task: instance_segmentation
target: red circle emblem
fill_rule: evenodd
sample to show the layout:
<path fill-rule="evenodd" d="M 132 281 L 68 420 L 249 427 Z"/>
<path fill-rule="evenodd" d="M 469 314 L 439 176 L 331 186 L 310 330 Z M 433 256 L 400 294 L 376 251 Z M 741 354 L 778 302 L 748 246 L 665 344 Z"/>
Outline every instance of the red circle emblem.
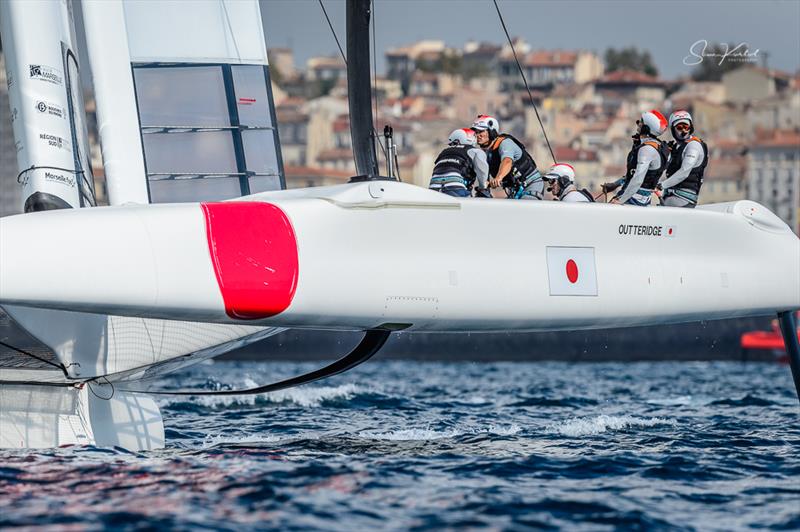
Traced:
<path fill-rule="evenodd" d="M 673 229 L 671 228 L 669 228 L 668 233 L 670 235 L 672 235 L 673 231 Z"/>
<path fill-rule="evenodd" d="M 568 279 L 572 284 L 576 283 L 578 279 L 579 273 L 578 267 L 574 260 L 571 259 L 566 262 L 566 274 Z"/>

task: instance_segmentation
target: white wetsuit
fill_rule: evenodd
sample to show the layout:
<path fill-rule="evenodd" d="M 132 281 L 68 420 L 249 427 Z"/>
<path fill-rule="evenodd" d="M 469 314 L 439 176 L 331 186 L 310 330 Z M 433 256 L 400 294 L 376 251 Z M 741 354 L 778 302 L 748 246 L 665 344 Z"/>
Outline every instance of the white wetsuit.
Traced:
<path fill-rule="evenodd" d="M 681 189 L 680 185 L 689 175 L 693 169 L 702 165 L 705 158 L 704 151 L 701 143 L 695 140 L 690 140 L 684 149 L 680 169 L 671 176 L 660 183 L 665 194 L 670 188 Z M 666 206 L 686 207 L 693 204 L 690 200 L 675 194 L 666 194 L 663 203 Z"/>
<path fill-rule="evenodd" d="M 658 170 L 661 166 L 661 158 L 658 150 L 648 144 L 645 144 L 639 148 L 637 155 L 637 165 L 633 176 L 627 186 L 618 197 L 619 203 L 625 203 L 632 199 L 639 204 L 646 205 L 650 203 L 650 195 L 639 194 L 639 190 L 644 182 L 646 173 L 650 170 Z M 642 139 L 643 142 L 649 139 Z"/>

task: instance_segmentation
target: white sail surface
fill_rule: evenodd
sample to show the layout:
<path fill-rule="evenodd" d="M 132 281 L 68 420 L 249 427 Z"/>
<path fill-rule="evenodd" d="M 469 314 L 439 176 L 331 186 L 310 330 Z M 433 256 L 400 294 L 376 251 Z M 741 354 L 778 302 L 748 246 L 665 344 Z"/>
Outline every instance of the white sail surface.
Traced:
<path fill-rule="evenodd" d="M 270 86 L 266 47 L 257 0 L 171 1 L 102 0 L 84 2 L 83 7 L 90 61 L 96 90 L 99 129 L 111 204 L 224 200 L 253 193 L 283 188 L 283 173 Z"/>

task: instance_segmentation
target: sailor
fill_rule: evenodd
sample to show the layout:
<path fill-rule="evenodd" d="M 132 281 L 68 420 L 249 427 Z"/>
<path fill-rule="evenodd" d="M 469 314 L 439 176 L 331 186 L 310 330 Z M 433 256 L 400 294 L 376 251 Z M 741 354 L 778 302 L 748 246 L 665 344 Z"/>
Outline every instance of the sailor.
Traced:
<path fill-rule="evenodd" d="M 697 204 L 700 190 L 703 180 L 704 171 L 708 163 L 708 148 L 704 141 L 693 135 L 694 131 L 693 119 L 688 111 L 678 110 L 670 114 L 669 123 L 674 143 L 670 143 L 671 151 L 670 159 L 666 171 L 667 178 L 658 185 L 658 189 L 663 189 L 662 198 L 663 205 L 670 206 L 694 208 Z"/>
<path fill-rule="evenodd" d="M 488 192 L 486 190 L 489 167 L 486 158 L 486 154 L 478 148 L 475 132 L 468 128 L 453 130 L 448 139 L 448 146 L 438 156 L 435 162 L 429 188 L 456 197 L 469 197 L 475 181 L 477 181 L 477 197 L 488 197 Z"/>
<path fill-rule="evenodd" d="M 476 132 L 478 144 L 487 152 L 490 177 L 489 184 L 491 188 L 502 186 L 509 198 L 516 199 L 541 200 L 543 196 L 544 182 L 534 160 L 521 142 L 508 133 L 499 133 L 499 123 L 496 118 L 488 115 L 479 115 L 473 123 L 471 128 Z"/>
<path fill-rule="evenodd" d="M 643 113 L 637 122 L 637 132 L 633 137 L 633 146 L 627 157 L 627 169 L 625 177 L 615 182 L 602 184 L 602 188 L 605 193 L 622 186 L 621 190 L 616 195 L 610 203 L 616 203 L 640 206 L 649 206 L 651 197 L 666 166 L 668 154 L 668 146 L 657 137 L 665 131 L 667 124 L 667 119 L 657 110 L 651 110 Z"/>
<path fill-rule="evenodd" d="M 564 163 L 557 163 L 552 166 L 543 178 L 549 185 L 548 190 L 555 196 L 554 200 L 565 202 L 594 202 L 593 196 L 585 189 L 578 190 L 575 184 L 575 173 L 574 169 L 571 165 Z"/>

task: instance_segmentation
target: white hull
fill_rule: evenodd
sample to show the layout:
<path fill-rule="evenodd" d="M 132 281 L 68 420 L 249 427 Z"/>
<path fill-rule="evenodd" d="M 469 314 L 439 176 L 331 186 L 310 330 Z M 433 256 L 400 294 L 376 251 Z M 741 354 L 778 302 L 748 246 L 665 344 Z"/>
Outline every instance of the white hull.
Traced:
<path fill-rule="evenodd" d="M 0 220 L 0 304 L 135 317 L 281 327 L 368 329 L 388 323 L 410 324 L 410 331 L 484 331 L 582 329 L 654 324 L 766 314 L 800 308 L 800 241 L 785 224 L 762 206 L 748 201 L 710 206 L 696 210 L 502 201 L 459 200 L 402 183 L 381 182 L 261 194 L 228 204 L 234 214 L 255 202 L 272 206 L 268 217 L 244 218 L 206 217 L 200 204 L 137 206 L 39 213 Z M 564 268 L 574 249 L 582 281 L 570 286 Z M 78 237 L 84 227 L 95 227 L 101 247 Z M 53 275 L 51 257 L 59 257 L 58 275 Z M 296 254 L 294 259 L 274 253 L 276 249 Z"/>

